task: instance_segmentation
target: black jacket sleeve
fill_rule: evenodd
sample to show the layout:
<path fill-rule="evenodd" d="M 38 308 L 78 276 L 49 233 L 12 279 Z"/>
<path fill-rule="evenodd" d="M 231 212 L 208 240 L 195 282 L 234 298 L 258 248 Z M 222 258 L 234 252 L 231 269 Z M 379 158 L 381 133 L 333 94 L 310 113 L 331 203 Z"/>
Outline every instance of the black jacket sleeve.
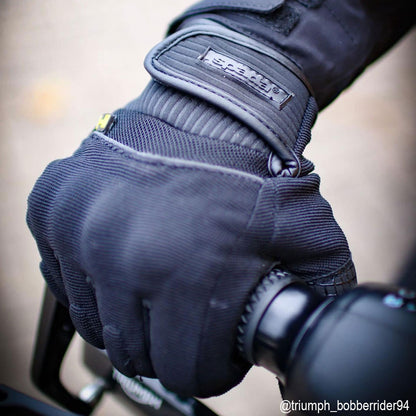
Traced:
<path fill-rule="evenodd" d="M 415 8 L 410 0 L 263 0 L 253 2 L 246 0 L 203 0 L 190 8 L 171 25 L 170 32 L 192 23 L 195 18 L 208 18 L 265 43 L 287 56 L 303 71 L 313 88 L 320 110 L 328 105 L 343 90 L 371 63 L 387 50 L 413 26 L 415 19 Z"/>

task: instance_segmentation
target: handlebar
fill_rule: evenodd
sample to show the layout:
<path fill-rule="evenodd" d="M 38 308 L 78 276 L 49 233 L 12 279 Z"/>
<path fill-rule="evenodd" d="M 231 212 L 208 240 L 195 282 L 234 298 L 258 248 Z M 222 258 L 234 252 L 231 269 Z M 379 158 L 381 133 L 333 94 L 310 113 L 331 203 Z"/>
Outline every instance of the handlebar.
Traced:
<path fill-rule="evenodd" d="M 312 291 L 304 284 L 290 274 L 280 270 L 272 270 L 260 283 L 250 297 L 247 303 L 238 328 L 237 346 L 243 357 L 253 364 L 263 367 L 276 374 L 282 382 L 285 377 L 285 373 L 292 347 L 298 334 L 311 315 L 324 303 L 325 298 Z"/>
<path fill-rule="evenodd" d="M 316 293 L 300 280 L 283 271 L 274 270 L 264 278 L 249 299 L 238 328 L 237 346 L 242 356 L 251 363 L 264 367 L 278 376 L 284 400 L 299 400 L 307 402 L 360 400 L 365 401 L 410 399 L 414 395 L 416 367 L 416 293 L 409 290 L 377 285 L 360 286 L 336 298 L 326 298 Z M 48 289 L 45 295 L 32 368 L 32 379 L 39 389 L 66 408 L 81 414 L 89 414 L 94 408 L 103 392 L 116 384 L 110 366 L 94 363 L 86 363 L 103 381 L 88 399 L 82 399 L 68 392 L 59 379 L 60 367 L 74 330 L 67 310 L 54 299 Z M 146 384 L 146 379 L 137 378 L 137 383 L 149 390 L 170 407 L 165 414 L 162 410 L 159 414 L 203 416 L 216 414 L 194 398 L 184 400 L 167 391 L 160 385 L 155 389 L 153 381 Z M 189 413 L 180 413 L 185 402 Z M 106 375 L 101 374 L 104 367 Z"/>
<path fill-rule="evenodd" d="M 415 400 L 416 380 L 416 292 L 402 288 L 389 287 L 378 284 L 362 285 L 336 298 L 325 298 L 289 274 L 277 271 L 270 274 L 260 285 L 252 295 L 244 313 L 239 328 L 238 347 L 245 358 L 252 363 L 266 368 L 276 374 L 282 386 L 283 398 L 305 402 L 328 402 L 334 407 L 339 402 L 359 401 L 364 402 Z M 414 402 L 411 409 L 416 409 Z"/>

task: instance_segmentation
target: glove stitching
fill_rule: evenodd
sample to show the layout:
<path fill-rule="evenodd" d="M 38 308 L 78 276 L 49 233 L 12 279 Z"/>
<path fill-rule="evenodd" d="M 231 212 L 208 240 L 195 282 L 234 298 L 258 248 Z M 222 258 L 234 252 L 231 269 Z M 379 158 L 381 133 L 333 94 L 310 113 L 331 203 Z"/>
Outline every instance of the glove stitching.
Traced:
<path fill-rule="evenodd" d="M 206 171 L 216 173 L 222 176 L 231 177 L 236 176 L 248 182 L 256 182 L 262 184 L 264 179 L 255 175 L 241 171 L 236 170 L 231 168 L 219 167 L 212 165 L 203 166 L 205 163 L 190 161 L 152 154 L 139 152 L 108 137 L 99 133 L 94 132 L 89 138 L 99 141 L 111 150 L 128 159 L 135 160 L 145 164 L 163 167 L 172 166 L 178 169 L 194 171 Z M 188 164 L 191 166 L 186 166 Z"/>
<path fill-rule="evenodd" d="M 208 142 L 216 143 L 223 139 L 214 138 L 208 135 L 204 134 L 198 134 L 182 128 L 157 116 L 148 113 L 135 110 L 127 109 L 129 110 L 121 109 L 124 111 L 132 113 L 142 115 L 155 119 L 171 128 L 186 134 L 190 136 L 196 140 L 202 138 Z M 239 142 L 227 142 L 227 146 L 234 149 L 248 149 L 257 156 L 262 157 L 269 154 L 270 150 L 267 153 L 266 151 L 251 147 Z M 110 135 L 108 135 L 109 138 L 115 140 L 120 143 L 124 144 Z M 140 153 L 146 153 L 136 149 L 132 149 Z M 120 109 L 113 114 L 117 115 Z M 160 154 L 160 156 L 165 157 L 164 155 Z M 166 156 L 167 157 L 173 157 L 171 156 Z M 185 160 L 190 160 L 188 159 L 182 159 Z M 261 139 L 263 142 L 265 140 Z"/>
<path fill-rule="evenodd" d="M 311 134 L 312 127 L 316 118 L 316 107 L 314 98 L 310 97 L 308 100 L 297 134 L 296 141 L 295 141 L 293 150 L 296 156 L 299 158 L 303 157 L 303 152 L 307 145 L 310 141 L 312 132 Z M 302 163 L 300 163 L 299 168 L 299 176 L 303 175 L 302 174 Z"/>
<path fill-rule="evenodd" d="M 350 257 L 339 269 L 334 272 L 329 273 L 324 275 L 307 279 L 302 279 L 309 284 L 316 285 L 325 285 L 319 283 L 318 280 L 328 279 L 332 279 L 333 280 L 347 273 L 348 272 L 349 273 L 354 270 L 354 266 L 352 262 Z M 346 281 L 342 281 L 342 283 L 348 283 L 354 280 L 354 276 L 350 278 L 349 277 Z"/>

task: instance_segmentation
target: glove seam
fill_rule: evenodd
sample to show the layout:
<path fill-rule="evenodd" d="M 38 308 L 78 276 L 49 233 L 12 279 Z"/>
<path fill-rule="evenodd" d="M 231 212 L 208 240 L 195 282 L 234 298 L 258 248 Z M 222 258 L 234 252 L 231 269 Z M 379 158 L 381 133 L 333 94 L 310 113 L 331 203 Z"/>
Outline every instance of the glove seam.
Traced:
<path fill-rule="evenodd" d="M 179 169 L 189 170 L 206 171 L 217 173 L 223 176 L 235 176 L 250 182 L 264 183 L 264 179 L 253 174 L 226 167 L 211 165 L 202 162 L 198 162 L 165 156 L 155 155 L 148 153 L 140 152 L 104 135 L 101 133 L 94 132 L 89 138 L 100 142 L 112 151 L 118 153 L 122 156 L 128 159 L 139 161 L 146 164 L 166 167 L 167 166 L 173 167 Z"/>
<path fill-rule="evenodd" d="M 299 161 L 299 175 L 297 176 L 302 176 L 306 174 L 311 172 L 313 169 L 303 173 L 303 170 L 305 163 L 302 162 L 303 153 L 308 143 L 310 142 L 312 133 L 312 128 L 316 120 L 317 116 L 317 106 L 315 100 L 312 95 L 308 100 L 299 128 L 297 131 L 297 135 L 296 140 L 294 144 L 293 151 L 297 157 Z"/>
<path fill-rule="evenodd" d="M 356 286 L 357 282 L 355 268 L 350 254 L 350 256 L 347 261 L 339 268 L 335 272 L 311 278 L 301 279 L 315 291 L 327 297 L 334 297 L 339 295 Z"/>
<path fill-rule="evenodd" d="M 335 272 L 327 273 L 327 274 L 316 277 L 302 279 L 309 284 L 316 285 L 314 284 L 320 285 L 318 281 L 318 280 L 327 279 L 335 279 L 340 276 L 344 274 L 348 271 L 349 272 L 353 270 L 354 266 L 352 261 L 352 257 L 350 256 L 341 267 L 338 268 Z M 345 281 L 342 281 L 342 283 L 348 283 L 354 280 L 354 278 L 350 278 Z"/>
<path fill-rule="evenodd" d="M 204 134 L 198 135 L 200 134 L 195 133 L 179 127 L 157 116 L 152 115 L 147 112 L 137 111 L 139 110 L 125 109 L 121 109 L 124 111 L 134 112 L 140 114 L 153 118 L 157 120 L 182 133 L 193 136 L 195 139 L 202 138 L 214 142 L 220 142 L 221 140 Z M 242 148 L 247 149 L 254 152 L 260 156 L 265 156 L 267 152 L 248 146 L 243 144 L 232 142 L 226 141 L 227 145 L 236 149 Z M 264 139 L 260 139 L 265 143 L 267 144 Z M 164 157 L 163 154 L 159 156 Z M 188 160 L 187 158 L 182 160 Z M 159 82 L 158 80 L 154 82 Z M 106 136 L 107 137 L 111 138 L 112 137 Z M 249 129 L 249 127 L 246 128 Z"/>

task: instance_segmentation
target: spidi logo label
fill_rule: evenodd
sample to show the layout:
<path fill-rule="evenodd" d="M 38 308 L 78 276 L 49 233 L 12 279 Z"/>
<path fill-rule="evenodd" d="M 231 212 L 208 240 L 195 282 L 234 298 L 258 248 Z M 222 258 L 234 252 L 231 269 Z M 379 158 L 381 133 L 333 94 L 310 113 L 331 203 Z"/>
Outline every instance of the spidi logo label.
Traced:
<path fill-rule="evenodd" d="M 210 48 L 208 48 L 202 55 L 197 58 L 203 62 L 203 63 L 213 68 L 220 70 L 229 76 L 239 81 L 253 89 L 278 105 L 280 111 L 290 100 L 295 95 L 292 93 L 287 91 L 282 87 L 277 85 L 269 79 L 247 65 L 227 56 L 217 52 Z"/>

